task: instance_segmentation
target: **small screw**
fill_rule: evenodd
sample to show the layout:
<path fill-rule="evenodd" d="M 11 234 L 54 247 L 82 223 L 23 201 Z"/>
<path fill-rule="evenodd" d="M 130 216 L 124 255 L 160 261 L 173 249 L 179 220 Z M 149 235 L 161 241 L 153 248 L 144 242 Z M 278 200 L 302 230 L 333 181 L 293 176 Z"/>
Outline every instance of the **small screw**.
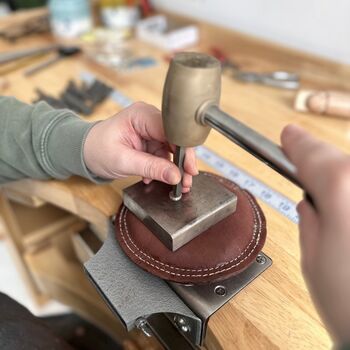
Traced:
<path fill-rule="evenodd" d="M 215 293 L 220 296 L 225 296 L 226 294 L 226 288 L 224 286 L 220 285 L 219 285 L 215 287 L 214 290 Z"/>
<path fill-rule="evenodd" d="M 182 332 L 186 333 L 190 331 L 190 327 L 186 325 L 187 326 L 181 326 L 181 328 L 180 328 Z"/>
<path fill-rule="evenodd" d="M 265 256 L 261 255 L 258 255 L 256 258 L 256 262 L 259 264 L 265 264 L 267 260 Z"/>
<path fill-rule="evenodd" d="M 174 321 L 176 325 L 181 331 L 185 333 L 190 332 L 190 327 L 187 323 L 185 319 L 186 318 L 181 317 L 177 315 L 175 316 L 174 317 Z"/>
<path fill-rule="evenodd" d="M 145 318 L 140 317 L 140 318 L 137 319 L 134 324 L 135 324 L 135 327 L 140 330 L 148 337 L 152 337 L 152 334 L 147 321 Z"/>

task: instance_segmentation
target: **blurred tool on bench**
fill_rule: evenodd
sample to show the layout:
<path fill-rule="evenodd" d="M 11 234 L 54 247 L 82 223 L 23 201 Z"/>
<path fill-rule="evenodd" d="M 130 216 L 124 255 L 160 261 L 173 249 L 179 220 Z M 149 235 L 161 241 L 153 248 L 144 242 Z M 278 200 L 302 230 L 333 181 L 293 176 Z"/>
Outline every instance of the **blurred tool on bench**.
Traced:
<path fill-rule="evenodd" d="M 25 71 L 25 76 L 30 76 L 51 65 L 66 57 L 68 57 L 76 55 L 80 53 L 81 51 L 80 47 L 74 46 L 60 46 L 62 47 L 58 47 L 56 56 L 38 64 L 30 68 Z"/>
<path fill-rule="evenodd" d="M 71 79 L 62 93 L 61 93 L 59 98 L 52 97 L 38 88 L 36 91 L 39 97 L 33 101 L 33 103 L 41 101 L 45 101 L 53 107 L 58 109 L 65 108 L 71 109 L 76 112 L 87 116 L 92 114 L 96 106 L 104 101 L 108 97 L 112 90 L 112 88 L 101 81 L 97 80 L 90 84 L 86 84 L 84 83 L 79 86 Z"/>
<path fill-rule="evenodd" d="M 20 59 L 39 55 L 48 53 L 56 50 L 60 47 L 56 44 L 52 44 L 40 47 L 35 47 L 27 49 L 22 49 L 8 52 L 0 53 L 0 64 L 3 64 L 15 61 Z"/>
<path fill-rule="evenodd" d="M 14 71 L 16 71 L 33 63 L 49 53 L 57 47 L 57 45 L 48 45 L 50 46 L 45 46 L 41 48 L 35 48 L 20 50 L 13 52 L 8 52 L 0 53 L 0 75 L 6 75 Z"/>
<path fill-rule="evenodd" d="M 256 83 L 278 88 L 294 90 L 299 88 L 299 78 L 298 74 L 292 72 L 282 71 L 274 71 L 265 73 L 261 73 L 241 70 L 240 66 L 235 62 L 229 59 L 225 53 L 219 48 L 213 47 L 210 51 L 212 55 L 220 61 L 222 65 L 223 71 L 229 71 L 230 75 L 235 79 L 243 82 L 250 83 Z"/>
<path fill-rule="evenodd" d="M 136 26 L 135 33 L 137 38 L 154 46 L 156 46 L 164 50 L 172 52 L 182 50 L 197 44 L 199 40 L 199 27 L 190 21 L 181 21 L 172 19 L 162 15 L 151 16 L 138 22 Z"/>
<path fill-rule="evenodd" d="M 315 114 L 339 117 L 346 119 L 350 119 L 350 93 L 337 91 L 324 91 L 304 90 L 300 90 L 296 96 L 294 106 L 294 108 L 298 111 L 315 113 Z"/>
<path fill-rule="evenodd" d="M 2 68 L 0 74 L 6 74 L 10 72 L 21 68 L 30 64 L 35 60 L 43 56 L 53 52 L 57 51 L 57 56 L 48 60 L 37 65 L 25 72 L 26 76 L 33 74 L 41 69 L 50 65 L 62 58 L 80 53 L 80 48 L 76 46 L 62 46 L 55 44 L 45 46 L 26 49 L 17 50 L 9 52 L 0 53 L 0 64 Z"/>

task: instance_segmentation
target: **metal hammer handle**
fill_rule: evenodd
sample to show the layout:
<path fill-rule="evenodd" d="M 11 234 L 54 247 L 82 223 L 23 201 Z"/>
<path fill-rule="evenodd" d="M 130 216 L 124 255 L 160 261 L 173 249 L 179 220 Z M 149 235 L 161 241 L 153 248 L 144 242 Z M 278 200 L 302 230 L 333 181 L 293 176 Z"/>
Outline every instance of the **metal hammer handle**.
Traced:
<path fill-rule="evenodd" d="M 202 118 L 205 124 L 210 126 L 253 155 L 260 160 L 301 188 L 304 188 L 302 186 L 296 177 L 296 168 L 287 158 L 279 146 L 231 116 L 222 111 L 216 106 L 211 106 L 206 109 Z"/>

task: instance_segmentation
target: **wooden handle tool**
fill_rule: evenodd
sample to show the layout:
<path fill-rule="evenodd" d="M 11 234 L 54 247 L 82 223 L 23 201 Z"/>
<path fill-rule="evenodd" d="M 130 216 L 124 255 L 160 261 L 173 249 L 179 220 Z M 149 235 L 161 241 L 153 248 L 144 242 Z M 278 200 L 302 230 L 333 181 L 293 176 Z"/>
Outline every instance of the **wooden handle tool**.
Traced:
<path fill-rule="evenodd" d="M 297 111 L 310 112 L 317 114 L 339 117 L 350 119 L 350 93 L 333 91 L 320 91 L 304 90 L 300 90 L 297 95 L 295 99 L 294 107 Z"/>

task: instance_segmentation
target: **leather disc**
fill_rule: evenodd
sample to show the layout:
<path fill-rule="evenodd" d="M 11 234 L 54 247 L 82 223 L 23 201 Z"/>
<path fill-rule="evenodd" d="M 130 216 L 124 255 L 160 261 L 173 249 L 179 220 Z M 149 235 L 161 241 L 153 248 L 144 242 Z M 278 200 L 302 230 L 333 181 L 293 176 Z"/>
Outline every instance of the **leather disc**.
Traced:
<path fill-rule="evenodd" d="M 263 212 L 252 195 L 227 179 L 206 172 L 205 175 L 214 177 L 218 181 L 218 185 L 223 185 L 237 195 L 237 211 L 213 226 L 173 253 L 133 214 L 125 206 L 121 206 L 115 222 L 117 239 L 126 255 L 135 263 L 143 269 L 163 279 L 181 283 L 202 284 L 222 280 L 237 274 L 246 268 L 253 262 L 265 243 L 266 235 L 266 222 Z"/>

